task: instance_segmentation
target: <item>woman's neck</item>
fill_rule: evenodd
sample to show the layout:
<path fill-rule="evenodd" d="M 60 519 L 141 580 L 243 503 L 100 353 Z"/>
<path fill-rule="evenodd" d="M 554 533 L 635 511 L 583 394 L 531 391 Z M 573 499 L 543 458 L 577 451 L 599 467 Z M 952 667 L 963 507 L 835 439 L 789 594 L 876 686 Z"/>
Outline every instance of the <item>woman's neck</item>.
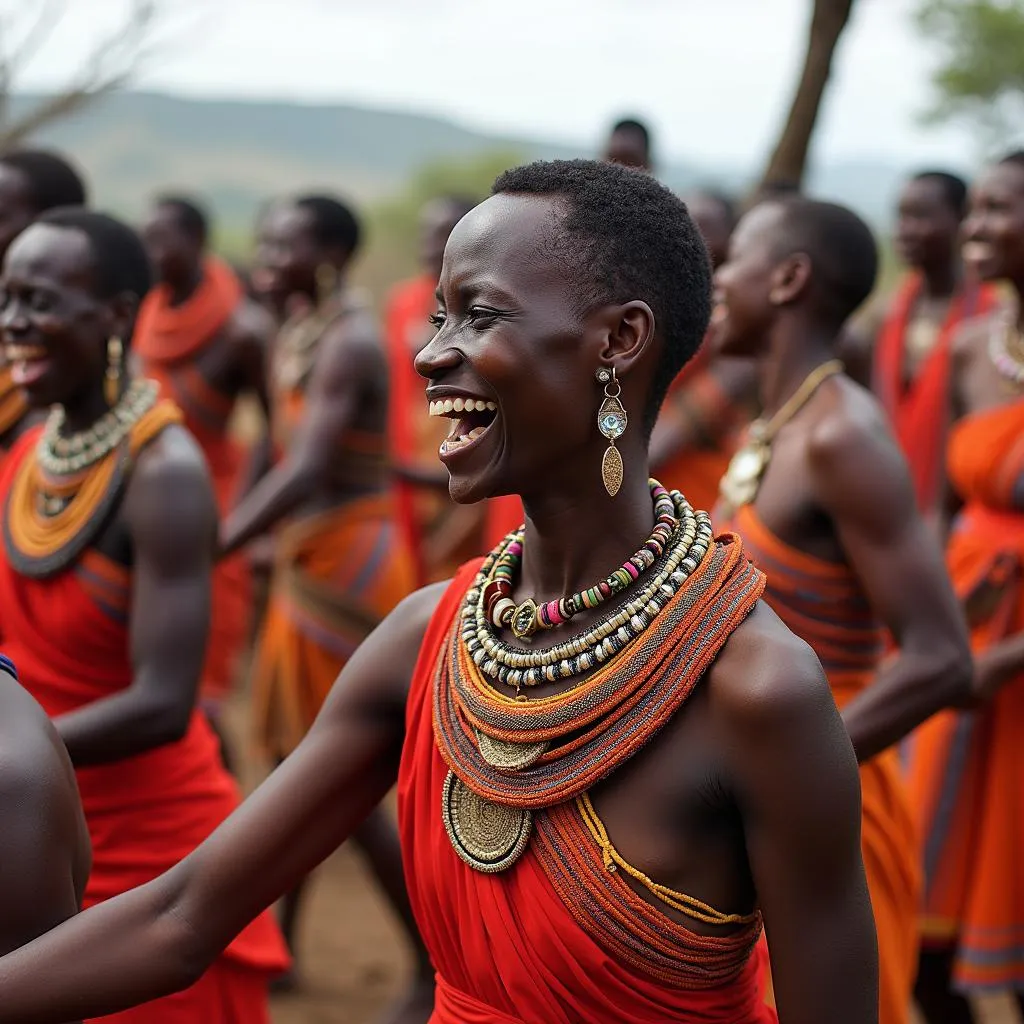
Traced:
<path fill-rule="evenodd" d="M 769 420 L 796 393 L 802 383 L 814 369 L 835 357 L 834 344 L 834 333 L 830 330 L 806 328 L 797 325 L 794 329 L 777 332 L 770 345 L 768 353 L 760 359 L 758 370 L 762 418 Z"/>
<path fill-rule="evenodd" d="M 645 452 L 623 452 L 625 479 L 616 497 L 608 496 L 601 483 L 600 460 L 585 460 L 592 481 L 525 498 L 527 517 L 520 590 L 538 601 L 550 601 L 592 586 L 607 576 L 641 547 L 653 529 L 654 517 Z"/>
<path fill-rule="evenodd" d="M 103 386 L 101 383 L 97 388 L 92 388 L 62 404 L 65 416 L 62 433 L 68 435 L 87 431 L 109 411 L 110 406 L 106 399 Z"/>

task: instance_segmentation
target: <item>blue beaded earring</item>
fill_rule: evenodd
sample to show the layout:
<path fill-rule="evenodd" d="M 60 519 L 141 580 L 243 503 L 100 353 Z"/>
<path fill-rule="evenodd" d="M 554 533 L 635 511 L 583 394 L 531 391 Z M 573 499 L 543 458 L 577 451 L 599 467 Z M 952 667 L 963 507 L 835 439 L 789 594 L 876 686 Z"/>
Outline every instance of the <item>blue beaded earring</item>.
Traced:
<path fill-rule="evenodd" d="M 598 412 L 598 426 L 601 433 L 609 443 L 602 460 L 602 481 L 609 496 L 615 496 L 621 487 L 624 475 L 622 457 L 615 444 L 616 440 L 624 434 L 628 421 L 626 412 L 619 399 L 621 388 L 617 380 L 614 368 L 601 367 L 596 374 L 597 383 L 603 384 L 605 397 Z"/>

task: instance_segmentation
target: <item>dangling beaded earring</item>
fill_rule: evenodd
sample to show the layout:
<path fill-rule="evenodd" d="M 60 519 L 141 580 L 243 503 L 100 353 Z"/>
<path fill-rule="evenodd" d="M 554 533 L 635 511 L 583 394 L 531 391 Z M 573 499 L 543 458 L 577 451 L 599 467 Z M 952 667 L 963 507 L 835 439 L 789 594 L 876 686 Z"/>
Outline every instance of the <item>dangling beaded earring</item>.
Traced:
<path fill-rule="evenodd" d="M 120 337 L 112 335 L 107 344 L 107 367 L 105 372 L 104 391 L 106 400 L 110 406 L 114 406 L 120 397 L 123 355 L 123 346 Z"/>
<path fill-rule="evenodd" d="M 619 399 L 621 388 L 617 380 L 614 368 L 601 367 L 596 374 L 596 378 L 599 383 L 604 385 L 605 398 L 600 407 L 598 414 L 598 426 L 601 433 L 609 442 L 609 446 L 605 451 L 602 461 L 602 480 L 609 496 L 615 496 L 621 487 L 624 475 L 622 457 L 615 445 L 616 440 L 624 434 L 628 421 L 626 412 Z"/>
<path fill-rule="evenodd" d="M 338 270 L 331 264 L 326 262 L 319 265 L 316 270 L 317 305 L 320 306 L 327 302 L 333 295 L 337 287 L 338 281 Z"/>

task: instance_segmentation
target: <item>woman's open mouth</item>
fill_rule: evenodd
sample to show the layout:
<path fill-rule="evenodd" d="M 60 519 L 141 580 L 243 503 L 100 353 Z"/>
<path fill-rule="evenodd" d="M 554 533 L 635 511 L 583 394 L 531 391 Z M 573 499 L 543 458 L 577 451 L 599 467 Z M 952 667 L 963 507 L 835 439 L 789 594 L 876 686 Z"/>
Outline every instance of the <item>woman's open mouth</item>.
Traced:
<path fill-rule="evenodd" d="M 51 362 L 47 349 L 41 346 L 35 346 L 8 344 L 4 346 L 4 360 L 11 369 L 11 379 L 14 384 L 20 387 L 30 386 L 41 378 L 50 368 Z"/>
<path fill-rule="evenodd" d="M 458 453 L 462 453 L 474 447 L 489 430 L 498 417 L 497 403 L 471 395 L 454 393 L 429 402 L 429 416 L 449 418 L 452 422 L 449 434 L 439 447 L 439 456 L 443 461 Z"/>

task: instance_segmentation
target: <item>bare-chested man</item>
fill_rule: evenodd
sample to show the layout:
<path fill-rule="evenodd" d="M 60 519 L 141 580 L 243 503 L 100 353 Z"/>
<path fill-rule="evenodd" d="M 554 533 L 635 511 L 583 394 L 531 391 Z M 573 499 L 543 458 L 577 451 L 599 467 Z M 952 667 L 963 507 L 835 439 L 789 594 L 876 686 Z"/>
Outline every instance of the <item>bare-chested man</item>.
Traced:
<path fill-rule="evenodd" d="M 752 426 L 723 483 L 723 502 L 734 514 L 733 525 L 768 578 L 766 598 L 783 620 L 815 649 L 825 669 L 860 760 L 864 813 L 862 843 L 879 940 L 881 1024 L 907 1022 L 916 967 L 920 856 L 894 744 L 929 716 L 967 696 L 971 666 L 965 626 L 942 561 L 940 548 L 917 511 L 906 466 L 872 395 L 844 375 L 834 350 L 845 321 L 873 290 L 877 266 L 876 247 L 869 228 L 851 211 L 832 204 L 794 199 L 764 203 L 743 218 L 732 240 L 729 259 L 716 273 L 716 334 L 724 351 L 759 357 L 763 417 Z M 883 663 L 888 635 L 895 641 L 896 653 Z"/>

